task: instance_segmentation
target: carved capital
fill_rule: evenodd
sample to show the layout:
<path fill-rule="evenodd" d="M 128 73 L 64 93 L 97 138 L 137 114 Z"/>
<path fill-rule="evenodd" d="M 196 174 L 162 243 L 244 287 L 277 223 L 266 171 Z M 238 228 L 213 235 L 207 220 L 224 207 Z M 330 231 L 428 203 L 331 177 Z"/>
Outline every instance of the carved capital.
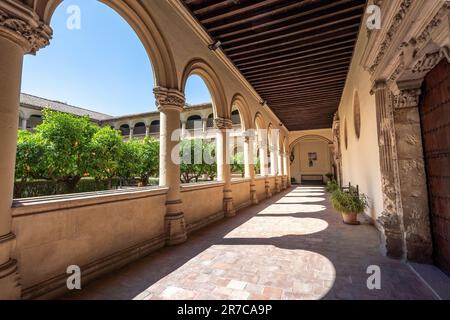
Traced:
<path fill-rule="evenodd" d="M 394 97 L 394 105 L 396 109 L 417 107 L 419 103 L 419 98 L 421 93 L 421 89 L 403 89 L 405 90 L 400 90 L 400 93 Z"/>
<path fill-rule="evenodd" d="M 218 129 L 232 129 L 232 122 L 230 119 L 222 118 L 215 118 L 214 121 L 215 127 Z"/>
<path fill-rule="evenodd" d="M 183 93 L 178 90 L 174 89 L 169 89 L 162 87 L 157 87 L 153 90 L 155 97 L 156 101 L 156 105 L 159 111 L 169 110 L 170 109 L 182 112 L 185 104 L 185 98 Z"/>
<path fill-rule="evenodd" d="M 425 56 L 416 62 L 412 69 L 413 74 L 414 73 L 426 73 L 433 69 L 443 58 L 446 58 L 449 62 L 450 64 L 450 51 L 447 47 L 443 47 L 438 51 L 433 53 L 425 54 Z"/>
<path fill-rule="evenodd" d="M 24 49 L 25 53 L 35 54 L 40 48 L 46 47 L 49 43 L 53 33 L 50 27 L 40 20 L 39 16 L 30 8 L 19 2 L 10 0 L 5 0 L 0 2 L 0 36 L 8 39 L 17 43 Z"/>

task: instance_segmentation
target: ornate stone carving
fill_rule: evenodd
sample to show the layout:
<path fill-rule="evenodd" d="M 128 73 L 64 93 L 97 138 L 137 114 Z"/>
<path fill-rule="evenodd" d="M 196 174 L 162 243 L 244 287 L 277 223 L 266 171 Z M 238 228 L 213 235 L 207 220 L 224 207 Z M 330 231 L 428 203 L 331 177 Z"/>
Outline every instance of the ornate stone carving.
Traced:
<path fill-rule="evenodd" d="M 450 62 L 450 52 L 448 48 L 444 47 L 439 50 L 439 51 L 432 53 L 426 54 L 422 59 L 418 60 L 414 66 L 413 65 L 412 71 L 413 73 L 417 73 L 428 72 L 434 68 L 444 57 Z"/>
<path fill-rule="evenodd" d="M 174 109 L 178 111 L 182 111 L 184 107 L 185 103 L 185 98 L 183 93 L 178 90 L 174 89 L 169 89 L 162 87 L 157 87 L 153 89 L 156 101 L 156 105 L 160 111 L 167 109 Z"/>
<path fill-rule="evenodd" d="M 369 69 L 369 72 L 373 74 L 386 53 L 386 52 L 390 45 L 394 36 L 399 28 L 404 18 L 408 12 L 411 5 L 413 1 L 411 0 L 403 0 L 400 6 L 399 10 L 395 16 L 392 23 L 387 32 L 384 40 L 381 45 L 378 53 L 373 64 Z"/>
<path fill-rule="evenodd" d="M 215 127 L 218 129 L 232 129 L 232 122 L 230 119 L 222 118 L 218 117 L 220 118 L 215 118 L 214 121 Z"/>
<path fill-rule="evenodd" d="M 429 40 L 434 29 L 435 29 L 442 23 L 444 16 L 448 15 L 448 10 L 450 6 L 449 2 L 445 2 L 441 9 L 438 12 L 422 32 L 417 38 L 417 46 L 421 48 L 423 44 Z"/>
<path fill-rule="evenodd" d="M 39 49 L 47 46 L 52 38 L 52 29 L 47 25 L 40 21 L 38 16 L 32 12 L 30 8 L 22 8 L 20 4 L 14 3 L 14 4 L 9 1 L 5 1 L 5 3 L 0 3 L 0 34 L 7 37 L 21 45 L 27 53 L 35 54 Z"/>
<path fill-rule="evenodd" d="M 394 97 L 394 105 L 396 109 L 415 107 L 418 105 L 421 92 L 421 90 L 419 89 L 403 89 L 405 90 L 400 90 L 400 93 Z"/>

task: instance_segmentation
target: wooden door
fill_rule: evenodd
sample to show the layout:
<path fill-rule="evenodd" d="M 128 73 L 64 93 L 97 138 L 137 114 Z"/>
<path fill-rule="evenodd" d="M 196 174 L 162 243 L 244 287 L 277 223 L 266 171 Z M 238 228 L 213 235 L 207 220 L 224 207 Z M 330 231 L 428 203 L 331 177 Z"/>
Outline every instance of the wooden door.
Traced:
<path fill-rule="evenodd" d="M 420 111 L 427 179 L 430 207 L 431 224 L 433 240 L 435 264 L 450 276 L 450 64 L 444 58 L 427 76 L 423 84 L 422 93 L 420 104 Z"/>

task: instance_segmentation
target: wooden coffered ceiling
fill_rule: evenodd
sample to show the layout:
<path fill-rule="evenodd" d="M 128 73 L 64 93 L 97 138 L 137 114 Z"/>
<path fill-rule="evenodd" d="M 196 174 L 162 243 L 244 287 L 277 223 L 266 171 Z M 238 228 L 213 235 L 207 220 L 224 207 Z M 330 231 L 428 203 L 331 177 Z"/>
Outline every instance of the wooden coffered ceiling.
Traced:
<path fill-rule="evenodd" d="M 305 130 L 331 127 L 333 115 L 337 109 L 345 82 L 366 3 L 366 0 L 182 0 L 187 7 L 215 41 L 220 41 L 222 49 L 289 130 Z"/>

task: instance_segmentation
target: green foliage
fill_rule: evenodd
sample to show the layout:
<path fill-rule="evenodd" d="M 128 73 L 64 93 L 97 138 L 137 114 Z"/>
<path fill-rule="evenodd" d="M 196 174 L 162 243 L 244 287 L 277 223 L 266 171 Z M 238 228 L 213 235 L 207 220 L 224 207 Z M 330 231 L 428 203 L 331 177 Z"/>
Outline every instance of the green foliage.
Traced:
<path fill-rule="evenodd" d="M 81 189 L 77 186 L 83 177 L 92 177 L 93 182 L 82 189 L 104 190 L 103 183 L 107 184 L 108 189 L 112 188 L 113 181 L 117 176 L 131 181 L 138 177 L 142 185 L 148 185 L 150 176 L 158 176 L 159 166 L 159 141 L 153 138 L 147 138 L 142 141 L 132 140 L 124 143 L 120 132 L 109 127 L 100 127 L 91 122 L 88 117 L 79 117 L 69 114 L 57 112 L 46 109 L 43 112 L 43 122 L 35 128 L 35 132 L 19 131 L 17 147 L 17 158 L 15 171 L 16 179 L 16 194 L 37 194 L 41 195 L 41 190 L 46 190 L 51 194 L 76 192 Z M 25 192 L 25 185 L 37 180 L 48 180 L 53 182 L 47 184 L 41 183 Z M 96 184 L 95 189 L 91 184 Z"/>
<path fill-rule="evenodd" d="M 202 175 L 207 175 L 209 179 L 213 180 L 216 174 L 217 166 L 215 159 L 216 154 L 215 143 L 200 139 L 195 139 L 189 140 L 187 139 L 180 142 L 180 152 L 181 164 L 180 162 L 181 178 L 182 182 L 189 183 L 193 181 L 198 182 L 198 181 Z"/>
<path fill-rule="evenodd" d="M 232 156 L 231 168 L 231 172 L 234 173 L 240 173 L 243 178 L 245 174 L 244 155 L 242 152 L 238 152 Z"/>
<path fill-rule="evenodd" d="M 356 214 L 363 213 L 368 206 L 368 200 L 367 196 L 363 194 L 358 194 L 353 190 L 348 191 L 344 191 L 339 188 L 332 193 L 331 198 L 331 202 L 334 209 L 339 212 L 358 213 Z"/>
<path fill-rule="evenodd" d="M 334 180 L 334 175 L 332 173 L 328 173 L 324 175 L 328 178 L 329 182 L 330 180 Z"/>
<path fill-rule="evenodd" d="M 335 180 L 331 180 L 327 182 L 326 189 L 327 192 L 331 193 L 338 189 L 339 189 L 339 187 L 336 181 Z"/>
<path fill-rule="evenodd" d="M 120 168 L 120 159 L 124 150 L 124 143 L 121 135 L 118 131 L 108 127 L 101 128 L 94 134 L 90 143 L 90 152 L 92 156 L 91 168 L 89 172 L 91 176 L 99 180 L 105 179 L 111 183 L 113 177 L 117 176 Z"/>
<path fill-rule="evenodd" d="M 49 175 L 52 179 L 64 182 L 70 190 L 75 189 L 76 185 L 82 177 L 88 174 L 92 161 L 89 151 L 90 147 L 90 142 L 99 127 L 90 122 L 88 117 L 77 117 L 70 114 L 57 112 L 46 109 L 43 112 L 43 123 L 35 129 L 37 135 L 44 139 L 51 152 L 46 153 L 46 157 Z"/>

